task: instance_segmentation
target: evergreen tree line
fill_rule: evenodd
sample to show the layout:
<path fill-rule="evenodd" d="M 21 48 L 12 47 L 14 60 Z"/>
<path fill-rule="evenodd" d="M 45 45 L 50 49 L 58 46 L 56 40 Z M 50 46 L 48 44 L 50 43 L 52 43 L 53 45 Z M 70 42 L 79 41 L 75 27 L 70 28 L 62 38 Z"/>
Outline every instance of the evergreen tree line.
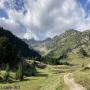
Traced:
<path fill-rule="evenodd" d="M 17 64 L 17 63 L 19 60 L 18 53 L 15 48 L 10 42 L 8 38 L 4 37 L 1 37 L 0 40 L 0 67 L 3 63 L 4 64 L 10 63 L 9 64 L 11 67 L 16 64 Z"/>
<path fill-rule="evenodd" d="M 18 68 L 17 68 L 15 76 L 16 80 L 18 80 L 22 81 L 24 78 L 23 66 L 21 62 L 18 66 Z M 10 66 L 9 64 L 6 64 L 5 74 L 4 72 L 3 77 L 3 81 L 8 82 L 10 78 L 10 69 L 11 71 Z"/>

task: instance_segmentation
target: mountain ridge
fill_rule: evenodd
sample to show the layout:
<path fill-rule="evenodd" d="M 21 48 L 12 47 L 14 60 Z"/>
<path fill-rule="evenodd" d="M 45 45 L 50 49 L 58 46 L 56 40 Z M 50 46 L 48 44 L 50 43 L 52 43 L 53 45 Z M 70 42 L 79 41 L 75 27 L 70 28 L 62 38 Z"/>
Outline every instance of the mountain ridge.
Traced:
<path fill-rule="evenodd" d="M 40 54 L 51 57 L 55 58 L 59 58 L 61 54 L 69 49 L 71 49 L 71 50 L 83 45 L 85 45 L 86 42 L 90 40 L 90 30 L 81 32 L 82 31 L 73 30 L 75 29 L 71 29 L 69 30 L 68 30 L 61 34 L 57 36 L 56 36 L 53 38 L 49 40 L 45 40 L 45 42 L 39 42 L 31 44 L 31 45 L 26 42 L 28 45 L 39 52 L 40 52 Z M 45 53 L 44 55 L 44 50 L 42 51 L 39 50 L 43 48 L 46 48 Z M 47 50 L 47 54 L 46 52 Z"/>

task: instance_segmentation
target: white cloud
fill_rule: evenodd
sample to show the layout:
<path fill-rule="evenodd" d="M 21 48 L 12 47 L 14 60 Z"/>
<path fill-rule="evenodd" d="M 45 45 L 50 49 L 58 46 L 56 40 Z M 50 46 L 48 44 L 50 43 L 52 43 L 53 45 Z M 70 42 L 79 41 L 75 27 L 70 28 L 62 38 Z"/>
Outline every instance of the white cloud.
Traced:
<path fill-rule="evenodd" d="M 23 33 L 24 35 L 25 31 L 23 28 L 25 27 L 21 28 L 23 27 L 21 26 L 17 23 L 15 21 L 6 19 L 4 18 L 0 18 L 0 26 L 4 26 L 5 29 L 9 29 L 12 33 L 13 31 L 13 34 L 19 36 L 17 37 L 22 37 L 23 39 Z"/>
<path fill-rule="evenodd" d="M 86 29 L 90 28 L 89 22 L 90 24 L 90 18 L 88 17 L 87 19 L 85 18 L 86 14 L 82 6 L 76 1 L 78 0 L 20 0 L 24 2 L 24 8 L 18 11 L 16 9 L 12 8 L 6 8 L 3 3 L 4 1 L 8 1 L 9 2 L 11 7 L 13 7 L 15 3 L 12 3 L 8 0 L 0 0 L 0 9 L 1 7 L 5 9 L 7 13 L 9 18 L 8 19 L 0 20 L 0 25 L 1 25 L 11 30 L 17 35 L 21 37 L 30 38 L 40 39 L 41 40 L 46 38 L 47 37 L 52 37 L 56 35 L 61 33 L 70 28 L 82 30 L 82 29 Z M 26 10 L 27 12 L 25 14 L 22 12 Z M 5 23 L 8 21 L 10 23 Z M 17 28 L 14 27 L 18 27 L 19 28 Z M 12 28 L 16 28 L 15 29 L 14 29 Z M 3 25 L 2 23 L 3 21 Z M 14 22 L 11 22 L 12 21 Z"/>
<path fill-rule="evenodd" d="M 84 13 L 82 8 L 78 6 L 77 2 L 74 0 L 60 0 L 62 1 L 54 0 L 38 0 L 36 4 L 35 2 L 35 7 L 34 5 L 32 10 L 31 8 L 31 13 L 32 17 L 31 15 L 32 19 L 30 25 L 31 26 L 31 30 L 35 30 L 33 31 L 41 37 L 46 35 L 49 36 L 51 35 L 51 37 L 57 34 L 59 34 L 65 31 L 66 29 L 71 28 L 71 24 L 72 25 L 76 22 L 80 20 L 84 17 Z M 44 36 L 43 38 L 45 38 Z"/>

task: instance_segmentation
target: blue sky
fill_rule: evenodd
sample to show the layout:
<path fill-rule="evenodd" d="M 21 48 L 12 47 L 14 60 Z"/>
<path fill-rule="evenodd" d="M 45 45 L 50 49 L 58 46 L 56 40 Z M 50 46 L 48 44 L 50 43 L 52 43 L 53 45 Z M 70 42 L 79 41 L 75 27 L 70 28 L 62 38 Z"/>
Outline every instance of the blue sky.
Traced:
<path fill-rule="evenodd" d="M 87 17 L 89 16 L 90 12 L 90 0 L 77 0 L 77 2 L 79 2 L 84 9 Z"/>
<path fill-rule="evenodd" d="M 0 18 L 4 18 L 2 17 L 7 18 L 8 18 L 8 16 L 4 9 L 0 9 Z"/>
<path fill-rule="evenodd" d="M 0 26 L 2 26 L 6 29 L 8 29 L 13 33 L 19 37 L 21 38 L 25 38 L 29 39 L 34 38 L 37 40 L 42 40 L 48 37 L 54 37 L 54 36 L 62 33 L 69 29 L 74 28 L 72 29 L 76 29 L 80 31 L 81 31 L 85 30 L 90 29 L 90 0 L 0 0 Z"/>

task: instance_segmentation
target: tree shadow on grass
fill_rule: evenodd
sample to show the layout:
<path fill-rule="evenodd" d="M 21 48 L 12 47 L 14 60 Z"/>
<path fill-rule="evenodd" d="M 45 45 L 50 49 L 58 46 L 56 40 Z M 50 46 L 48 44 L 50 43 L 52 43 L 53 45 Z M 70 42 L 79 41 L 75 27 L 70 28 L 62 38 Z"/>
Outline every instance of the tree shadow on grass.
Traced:
<path fill-rule="evenodd" d="M 0 76 L 0 84 L 6 84 L 17 83 L 27 81 L 31 80 L 30 79 L 26 79 L 26 78 L 21 81 L 19 80 L 17 80 L 10 78 L 6 81 L 2 78 Z"/>
<path fill-rule="evenodd" d="M 1 76 L 0 78 L 0 84 L 5 84 L 16 83 L 28 81 L 32 80 L 36 80 L 36 78 L 31 79 L 33 78 L 25 78 L 21 81 L 17 80 L 14 79 L 16 78 L 10 77 L 9 78 L 6 82 Z M 41 72 L 37 73 L 38 74 L 33 77 L 48 77 L 48 74 L 40 73 Z"/>
<path fill-rule="evenodd" d="M 35 76 L 40 77 L 48 77 L 48 74 L 39 73 Z"/>

